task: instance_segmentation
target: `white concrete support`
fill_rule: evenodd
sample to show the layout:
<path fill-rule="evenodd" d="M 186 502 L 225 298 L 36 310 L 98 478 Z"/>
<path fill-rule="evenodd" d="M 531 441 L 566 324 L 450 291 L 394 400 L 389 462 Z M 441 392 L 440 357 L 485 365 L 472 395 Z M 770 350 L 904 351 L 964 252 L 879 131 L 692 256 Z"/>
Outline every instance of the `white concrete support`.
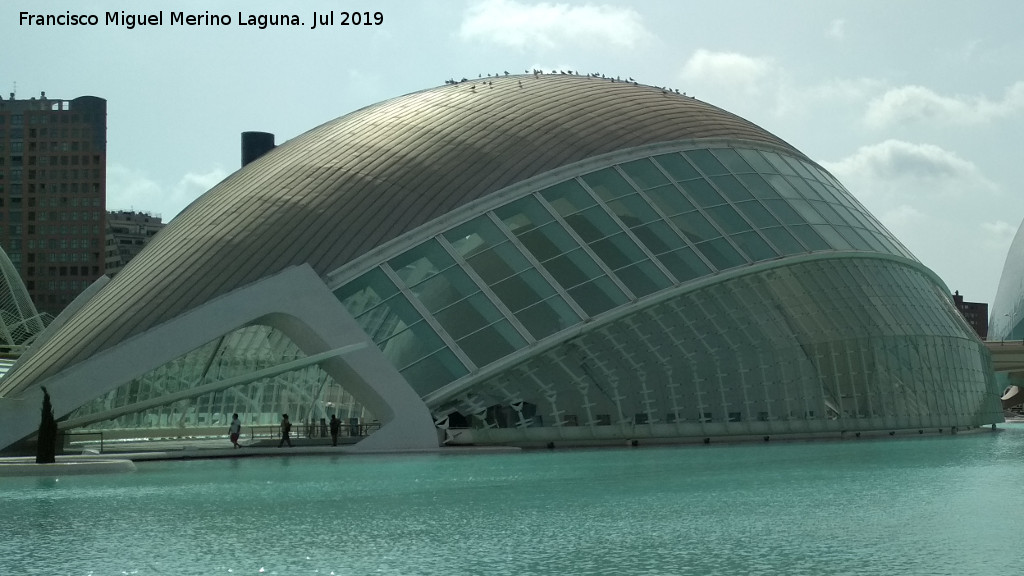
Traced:
<path fill-rule="evenodd" d="M 283 331 L 307 356 L 362 343 L 343 356 L 325 360 L 320 366 L 379 418 L 382 428 L 353 447 L 359 451 L 415 450 L 438 449 L 439 440 L 431 415 L 423 402 L 308 265 L 293 267 L 217 298 L 32 385 L 22 393 L 0 399 L 0 449 L 33 434 L 39 425 L 43 385 L 49 391 L 56 419 L 60 419 L 91 400 L 226 333 L 251 324 L 268 325 Z"/>

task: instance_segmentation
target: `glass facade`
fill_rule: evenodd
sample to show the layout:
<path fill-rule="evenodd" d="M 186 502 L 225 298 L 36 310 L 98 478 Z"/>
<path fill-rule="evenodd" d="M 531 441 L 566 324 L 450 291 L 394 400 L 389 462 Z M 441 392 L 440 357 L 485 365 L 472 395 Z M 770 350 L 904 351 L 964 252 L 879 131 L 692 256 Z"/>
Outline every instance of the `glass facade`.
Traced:
<path fill-rule="evenodd" d="M 608 165 L 519 195 L 426 236 L 347 281 L 330 285 L 336 298 L 424 401 L 436 420 L 464 430 L 463 441 L 489 443 L 567 440 L 583 442 L 618 438 L 817 433 L 891 428 L 973 426 L 1000 420 L 987 352 L 958 316 L 943 288 L 834 178 L 809 162 L 770 150 L 724 147 L 665 152 Z M 246 415 L 246 424 L 271 426 L 286 411 L 298 422 L 315 422 L 332 414 L 365 421 L 373 418 L 346 389 L 313 363 L 280 374 L 196 395 L 189 390 L 301 360 L 306 356 L 282 332 L 267 326 L 251 326 L 231 333 L 98 398 L 70 415 L 69 421 L 91 422 L 113 415 L 93 428 L 223 427 L 233 411 Z"/>
<path fill-rule="evenodd" d="M 247 375 L 306 357 L 281 331 L 267 326 L 251 326 L 230 333 L 101 396 L 71 413 L 67 418 L 70 422 L 91 420 L 106 413 L 118 413 L 116 417 L 84 426 L 81 430 L 113 430 L 192 429 L 215 426 L 218 433 L 224 433 L 233 413 L 239 413 L 245 426 L 274 426 L 279 423 L 282 413 L 289 413 L 295 423 L 317 422 L 334 414 L 346 421 L 353 417 L 363 421 L 374 419 L 357 400 L 315 364 L 274 376 L 199 394 L 191 393 L 207 385 Z"/>
<path fill-rule="evenodd" d="M 912 255 L 829 174 L 804 160 L 770 151 L 744 148 L 719 147 L 666 153 L 615 164 L 545 187 L 485 213 L 427 240 L 337 288 L 334 293 L 423 397 L 492 363 L 565 330 L 623 306 L 717 273 L 799 254 L 833 251 L 878 253 L 913 259 Z"/>
<path fill-rule="evenodd" d="M 961 321 L 930 278 L 899 262 L 856 258 L 796 263 L 739 277 L 679 295 L 571 339 L 449 399 L 443 406 L 466 415 L 476 442 L 522 441 L 537 427 L 558 428 L 546 438 L 585 441 L 615 435 L 631 437 L 815 433 L 886 429 L 971 427 L 1001 419 L 998 403 L 992 404 L 993 377 L 982 342 L 965 335 Z"/>

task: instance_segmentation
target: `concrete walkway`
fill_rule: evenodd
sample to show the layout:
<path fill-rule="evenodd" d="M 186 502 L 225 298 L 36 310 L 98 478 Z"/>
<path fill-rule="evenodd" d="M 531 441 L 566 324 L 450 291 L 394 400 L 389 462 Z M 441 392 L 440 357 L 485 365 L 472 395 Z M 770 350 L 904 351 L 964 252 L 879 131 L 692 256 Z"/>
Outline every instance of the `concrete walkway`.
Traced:
<path fill-rule="evenodd" d="M 35 457 L 12 457 L 0 458 L 0 477 L 33 475 L 50 476 L 70 474 L 110 473 L 129 472 L 135 470 L 134 462 L 222 458 L 267 457 L 316 455 L 353 456 L 372 454 L 432 454 L 445 455 L 519 452 L 521 448 L 502 446 L 470 447 L 440 447 L 428 450 L 412 450 L 377 452 L 358 450 L 353 443 L 335 446 L 305 439 L 293 439 L 293 446 L 277 448 L 276 441 L 259 441 L 241 448 L 233 448 L 227 439 L 198 439 L 190 440 L 135 442 L 105 448 L 102 453 L 87 452 L 80 454 L 65 454 L 57 456 L 55 464 L 35 464 Z"/>

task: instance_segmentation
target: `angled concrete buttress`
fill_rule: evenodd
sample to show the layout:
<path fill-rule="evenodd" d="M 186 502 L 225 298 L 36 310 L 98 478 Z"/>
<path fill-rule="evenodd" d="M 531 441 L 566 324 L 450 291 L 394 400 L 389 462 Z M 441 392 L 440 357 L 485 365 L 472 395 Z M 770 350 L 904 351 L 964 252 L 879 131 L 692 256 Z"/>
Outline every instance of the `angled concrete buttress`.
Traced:
<path fill-rule="evenodd" d="M 311 268 L 305 265 L 295 266 L 219 297 L 72 366 L 9 397 L 0 398 L 0 449 L 31 435 L 38 427 L 43 385 L 51 395 L 55 417 L 60 419 L 91 400 L 230 331 L 252 324 L 268 325 L 283 331 L 307 356 L 346 348 L 345 352 L 321 362 L 321 367 L 373 413 L 381 423 L 380 429 L 351 448 L 356 451 L 382 451 L 438 449 L 437 432 L 430 414 L 423 402 Z"/>

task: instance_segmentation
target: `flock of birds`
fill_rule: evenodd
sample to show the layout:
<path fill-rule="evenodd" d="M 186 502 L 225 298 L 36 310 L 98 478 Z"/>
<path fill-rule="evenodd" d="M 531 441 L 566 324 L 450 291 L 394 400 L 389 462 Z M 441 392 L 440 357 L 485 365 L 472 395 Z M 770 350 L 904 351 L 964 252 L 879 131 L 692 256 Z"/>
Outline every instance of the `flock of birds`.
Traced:
<path fill-rule="evenodd" d="M 619 76 L 606 76 L 602 73 L 587 73 L 582 76 L 598 79 L 608 80 L 613 83 L 621 82 L 636 86 L 640 84 L 631 77 L 624 80 Z M 677 94 L 685 97 L 694 98 L 693 96 L 687 96 L 686 92 L 680 93 L 679 89 L 674 89 L 666 87 L 656 86 L 654 88 L 660 89 L 663 94 Z M 564 75 L 581 76 L 579 70 L 551 70 L 550 75 Z M 447 85 L 456 85 L 464 83 L 471 82 L 470 79 L 464 77 L 459 80 L 452 78 L 443 81 Z M 537 78 L 546 73 L 541 69 L 526 70 L 523 73 L 530 74 Z M 506 70 L 502 73 L 486 74 L 486 78 L 498 78 L 502 76 L 509 76 L 511 73 Z M 478 74 L 478 80 L 483 84 L 490 86 L 494 85 L 492 80 L 484 80 L 484 74 Z M 470 90 L 475 90 L 476 84 L 474 83 L 470 85 Z M 519 87 L 523 87 L 522 80 L 519 80 Z"/>

